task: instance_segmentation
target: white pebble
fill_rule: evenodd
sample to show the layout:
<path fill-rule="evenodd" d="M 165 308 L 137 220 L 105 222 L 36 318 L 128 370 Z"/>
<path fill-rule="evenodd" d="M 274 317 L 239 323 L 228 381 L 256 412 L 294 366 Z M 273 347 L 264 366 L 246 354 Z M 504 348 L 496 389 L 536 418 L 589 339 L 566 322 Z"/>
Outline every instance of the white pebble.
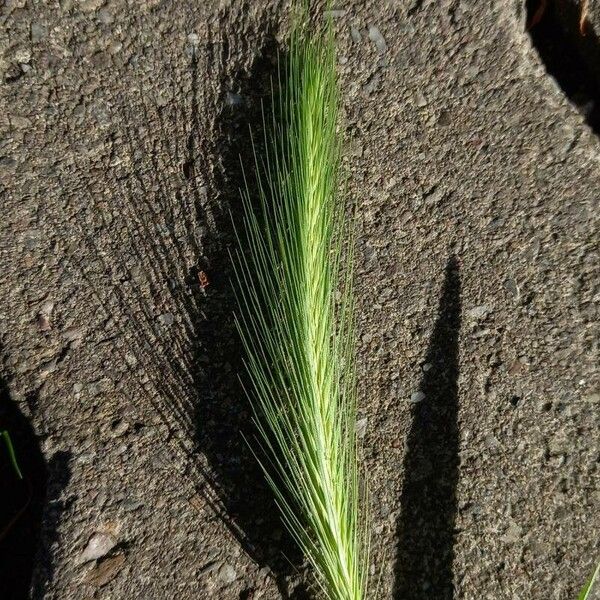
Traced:
<path fill-rule="evenodd" d="M 92 535 L 86 547 L 80 556 L 78 562 L 80 564 L 101 558 L 107 554 L 116 546 L 117 542 L 114 536 L 106 533 L 99 532 Z"/>
<path fill-rule="evenodd" d="M 375 26 L 371 25 L 368 32 L 369 38 L 375 45 L 379 53 L 384 53 L 387 49 L 387 45 L 385 40 L 379 29 Z"/>
<path fill-rule="evenodd" d="M 410 401 L 414 403 L 416 403 L 420 402 L 425 399 L 426 395 L 421 391 L 420 390 L 411 394 Z"/>

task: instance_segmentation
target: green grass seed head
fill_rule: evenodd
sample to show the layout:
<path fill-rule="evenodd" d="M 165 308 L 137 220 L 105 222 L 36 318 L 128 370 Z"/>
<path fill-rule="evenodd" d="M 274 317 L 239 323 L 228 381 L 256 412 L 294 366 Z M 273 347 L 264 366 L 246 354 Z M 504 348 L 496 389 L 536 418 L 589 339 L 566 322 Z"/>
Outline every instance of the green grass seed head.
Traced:
<path fill-rule="evenodd" d="M 340 144 L 338 129 L 338 89 L 331 23 L 312 34 L 304 17 L 294 25 L 286 58 L 279 63 L 279 90 L 266 135 L 264 156 L 256 159 L 257 193 L 244 193 L 244 216 L 241 248 L 235 263 L 239 309 L 237 320 L 246 355 L 245 361 L 251 386 L 249 393 L 254 410 L 264 457 L 261 461 L 287 526 L 310 561 L 324 596 L 331 600 L 361 600 L 366 594 L 366 556 L 365 527 L 361 516 L 355 428 L 355 369 L 353 360 L 352 267 L 343 200 L 338 196 Z"/>

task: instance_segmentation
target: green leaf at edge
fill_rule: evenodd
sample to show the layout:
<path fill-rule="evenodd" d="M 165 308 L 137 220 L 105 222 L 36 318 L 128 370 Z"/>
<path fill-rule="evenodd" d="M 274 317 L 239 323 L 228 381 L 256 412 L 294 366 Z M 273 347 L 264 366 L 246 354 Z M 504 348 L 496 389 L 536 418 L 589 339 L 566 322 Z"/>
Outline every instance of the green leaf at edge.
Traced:
<path fill-rule="evenodd" d="M 23 476 L 19 467 L 13 445 L 8 431 L 3 430 L 1 434 L 4 440 L 9 454 L 10 460 L 15 471 L 20 479 L 23 479 Z"/>
<path fill-rule="evenodd" d="M 595 581 L 600 571 L 600 564 L 599 562 L 593 574 L 578 596 L 578 600 L 587 600 L 591 591 Z"/>

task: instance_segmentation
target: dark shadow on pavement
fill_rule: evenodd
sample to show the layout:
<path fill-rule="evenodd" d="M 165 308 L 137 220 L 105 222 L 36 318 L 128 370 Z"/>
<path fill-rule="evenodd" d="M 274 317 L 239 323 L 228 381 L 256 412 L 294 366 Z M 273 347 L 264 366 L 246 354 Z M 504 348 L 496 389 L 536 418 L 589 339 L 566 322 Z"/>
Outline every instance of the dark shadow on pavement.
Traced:
<path fill-rule="evenodd" d="M 69 453 L 56 452 L 47 466 L 40 448 L 40 441 L 26 416 L 22 414 L 16 402 L 11 398 L 6 381 L 0 377 L 0 430 L 8 430 L 23 479 L 19 477 L 12 464 L 4 441 L 0 441 L 0 547 L 0 597 L 4 600 L 20 600 L 43 597 L 43 583 L 52 579 L 53 567 L 49 552 L 50 547 L 55 538 L 61 510 L 52 503 L 69 480 Z M 32 587 L 39 588 L 38 593 L 31 590 L 34 579 L 37 583 Z"/>
<path fill-rule="evenodd" d="M 411 430 L 408 436 L 404 464 L 404 479 L 401 500 L 401 513 L 398 525 L 398 545 L 394 597 L 400 600 L 422 600 L 429 597 L 438 600 L 450 600 L 454 597 L 453 570 L 456 514 L 457 510 L 456 491 L 459 461 L 458 414 L 459 336 L 461 321 L 461 286 L 458 260 L 452 256 L 447 263 L 437 318 L 424 362 L 420 390 L 425 396 L 413 406 Z"/>
<path fill-rule="evenodd" d="M 210 34 L 201 61 L 192 49 L 184 67 L 176 62 L 173 69 L 183 80 L 173 80 L 173 102 L 162 105 L 154 103 L 141 80 L 139 84 L 142 100 L 133 110 L 140 110 L 153 130 L 132 127 L 139 120 L 125 107 L 122 131 L 123 161 L 111 170 L 112 201 L 123 218 L 108 220 L 98 208 L 104 196 L 89 193 L 90 223 L 82 227 L 80 233 L 98 257 L 107 278 L 114 283 L 104 297 L 96 296 L 105 315 L 122 313 L 131 327 L 126 348 L 115 350 L 125 362 L 129 353 L 143 367 L 148 384 L 133 383 L 169 427 L 169 444 L 185 455 L 188 467 L 185 475 L 250 557 L 275 580 L 283 598 L 303 599 L 304 588 L 297 575 L 304 567 L 304 559 L 283 524 L 272 492 L 247 442 L 255 437 L 251 408 L 238 377 L 243 373 L 241 343 L 232 318 L 236 306 L 231 255 L 238 247 L 233 225 L 241 223 L 241 190 L 244 186 L 243 164 L 251 191 L 254 166 L 253 144 L 260 156 L 263 143 L 263 102 L 268 102 L 276 75 L 279 48 L 273 28 L 265 25 L 267 33 L 261 51 L 252 51 L 253 61 L 238 72 L 230 72 L 227 67 L 235 40 Z M 114 233 L 106 251 L 94 234 L 94 218 L 102 220 L 103 228 Z M 141 273 L 134 277 L 123 255 L 122 245 L 132 252 Z M 216 99 L 213 91 L 206 81 L 220 82 Z"/>
<path fill-rule="evenodd" d="M 233 320 L 237 308 L 233 284 L 234 277 L 230 253 L 237 249 L 234 227 L 240 228 L 242 217 L 241 191 L 247 182 L 251 193 L 254 186 L 254 148 L 260 157 L 264 139 L 263 114 L 270 115 L 269 99 L 273 81 L 276 77 L 277 58 L 280 51 L 274 37 L 270 37 L 249 71 L 236 77 L 224 103 L 228 104 L 219 118 L 216 125 L 223 141 L 220 158 L 223 176 L 218 178 L 215 188 L 230 210 L 217 215 L 215 228 L 219 235 L 206 245 L 205 262 L 198 267 L 210 274 L 210 283 L 204 290 L 198 289 L 199 271 L 190 273 L 189 285 L 196 293 L 198 305 L 202 306 L 202 312 L 193 318 L 196 339 L 200 344 L 195 357 L 197 368 L 192 371 L 198 396 L 196 404 L 196 440 L 199 451 L 209 460 L 213 487 L 218 494 L 231 530 L 237 535 L 243 547 L 257 563 L 269 567 L 283 597 L 289 597 L 287 580 L 302 565 L 302 556 L 283 524 L 272 492 L 248 443 L 252 445 L 257 433 L 252 421 L 253 413 L 239 378 L 244 373 L 242 345 Z M 305 593 L 301 585 L 290 597 L 299 598 Z"/>

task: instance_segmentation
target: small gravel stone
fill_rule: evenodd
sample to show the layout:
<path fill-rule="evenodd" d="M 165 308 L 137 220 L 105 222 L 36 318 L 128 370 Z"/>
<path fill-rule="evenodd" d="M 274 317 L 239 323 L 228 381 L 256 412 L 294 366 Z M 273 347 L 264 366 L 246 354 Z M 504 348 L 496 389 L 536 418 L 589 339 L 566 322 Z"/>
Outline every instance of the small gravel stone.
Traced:
<path fill-rule="evenodd" d="M 41 366 L 38 372 L 40 378 L 43 379 L 52 373 L 57 370 L 57 359 L 54 359 L 48 362 L 47 362 Z"/>
<path fill-rule="evenodd" d="M 90 396 L 95 396 L 101 393 L 109 390 L 111 385 L 111 380 L 107 376 L 96 381 L 87 384 L 87 391 Z"/>
<path fill-rule="evenodd" d="M 78 560 L 78 564 L 82 564 L 90 561 L 99 559 L 109 553 L 117 544 L 116 538 L 110 534 L 102 532 L 98 532 L 93 534 L 84 550 Z"/>
<path fill-rule="evenodd" d="M 200 41 L 198 34 L 194 33 L 190 33 L 187 37 L 185 48 L 185 54 L 190 58 L 194 58 L 196 55 Z"/>
<path fill-rule="evenodd" d="M 78 327 L 69 327 L 62 332 L 62 337 L 68 342 L 72 342 L 81 340 L 84 336 L 84 332 L 82 328 Z"/>
<path fill-rule="evenodd" d="M 48 319 L 51 315 L 53 311 L 54 307 L 54 302 L 51 300 L 47 300 L 40 306 L 39 313 L 44 315 L 48 317 Z"/>
<path fill-rule="evenodd" d="M 448 111 L 442 110 L 444 111 L 441 111 L 437 121 L 437 125 L 441 127 L 447 127 L 451 125 L 452 123 L 452 119 L 450 114 Z"/>
<path fill-rule="evenodd" d="M 356 422 L 355 429 L 356 433 L 359 438 L 363 438 L 365 436 L 368 422 L 368 420 L 365 416 L 365 418 L 358 419 Z"/>
<path fill-rule="evenodd" d="M 80 9 L 85 12 L 93 12 L 105 4 L 105 0 L 80 0 L 79 5 Z"/>
<path fill-rule="evenodd" d="M 471 309 L 467 311 L 467 317 L 478 320 L 482 319 L 492 312 L 491 307 L 485 305 L 481 305 Z"/>
<path fill-rule="evenodd" d="M 498 440 L 494 435 L 490 433 L 485 436 L 484 441 L 486 448 L 491 449 L 496 449 L 500 447 L 500 443 Z"/>
<path fill-rule="evenodd" d="M 227 92 L 226 97 L 226 104 L 229 106 L 234 107 L 239 106 L 243 104 L 243 100 L 242 96 L 236 93 L 231 92 Z"/>
<path fill-rule="evenodd" d="M 7 172 L 12 171 L 16 168 L 17 164 L 16 160 L 10 157 L 1 157 L 0 160 L 0 171 L 5 171 Z"/>
<path fill-rule="evenodd" d="M 187 36 L 187 40 L 190 45 L 193 46 L 198 46 L 200 42 L 200 39 L 197 33 L 192 32 Z"/>
<path fill-rule="evenodd" d="M 351 27 L 350 30 L 350 34 L 352 39 L 354 43 L 360 43 L 362 39 L 362 37 L 359 30 L 355 27 Z"/>
<path fill-rule="evenodd" d="M 138 362 L 137 358 L 136 357 L 132 352 L 127 352 L 125 355 L 125 361 L 128 366 L 133 367 L 137 366 Z"/>
<path fill-rule="evenodd" d="M 425 196 L 424 200 L 426 205 L 430 206 L 434 206 L 438 204 L 443 201 L 446 196 L 446 191 L 438 186 L 437 188 L 432 191 L 432 192 Z"/>
<path fill-rule="evenodd" d="M 507 278 L 503 283 L 503 286 L 506 291 L 512 295 L 512 296 L 517 297 L 519 296 L 519 291 L 518 286 L 515 280 L 511 278 Z"/>
<path fill-rule="evenodd" d="M 26 117 L 15 115 L 11 115 L 9 118 L 11 127 L 20 130 L 31 128 L 32 124 L 31 120 Z"/>
<path fill-rule="evenodd" d="M 219 570 L 218 575 L 219 579 L 225 584 L 230 584 L 237 579 L 237 573 L 233 567 L 227 563 L 223 563 Z"/>
<path fill-rule="evenodd" d="M 128 431 L 129 427 L 129 423 L 124 420 L 119 420 L 113 424 L 111 428 L 111 434 L 116 437 L 122 436 Z"/>
<path fill-rule="evenodd" d="M 110 10 L 103 8 L 98 13 L 97 18 L 100 23 L 107 25 L 111 24 L 114 20 L 114 17 Z"/>
<path fill-rule="evenodd" d="M 16 51 L 14 55 L 15 61 L 22 65 L 30 62 L 32 55 L 30 48 L 21 48 Z"/>
<path fill-rule="evenodd" d="M 521 538 L 522 534 L 522 527 L 512 521 L 507 530 L 501 539 L 507 543 L 514 543 L 518 542 Z"/>
<path fill-rule="evenodd" d="M 387 45 L 385 40 L 379 29 L 376 26 L 372 25 L 369 27 L 368 34 L 369 38 L 375 45 L 379 53 L 383 54 L 387 49 Z"/>
<path fill-rule="evenodd" d="M 31 24 L 30 33 L 31 42 L 36 43 L 40 41 L 46 37 L 47 31 L 45 26 L 35 22 Z"/>
<path fill-rule="evenodd" d="M 140 508 L 145 504 L 140 500 L 132 498 L 127 498 L 122 501 L 121 506 L 123 510 L 131 512 Z"/>
<path fill-rule="evenodd" d="M 169 326 L 173 324 L 175 320 L 174 315 L 171 313 L 164 313 L 158 317 L 158 321 L 162 324 L 166 326 Z"/>
<path fill-rule="evenodd" d="M 420 108 L 424 108 L 428 103 L 426 98 L 422 92 L 418 91 L 419 92 L 416 92 L 414 97 L 415 105 Z"/>
<path fill-rule="evenodd" d="M 420 402 L 424 400 L 426 396 L 421 390 L 418 391 L 411 394 L 410 400 L 412 403 L 416 403 Z"/>
<path fill-rule="evenodd" d="M 213 560 L 214 561 L 210 561 L 200 568 L 199 573 L 199 575 L 204 575 L 209 573 L 215 570 L 219 567 L 219 563 L 218 562 Z"/>

